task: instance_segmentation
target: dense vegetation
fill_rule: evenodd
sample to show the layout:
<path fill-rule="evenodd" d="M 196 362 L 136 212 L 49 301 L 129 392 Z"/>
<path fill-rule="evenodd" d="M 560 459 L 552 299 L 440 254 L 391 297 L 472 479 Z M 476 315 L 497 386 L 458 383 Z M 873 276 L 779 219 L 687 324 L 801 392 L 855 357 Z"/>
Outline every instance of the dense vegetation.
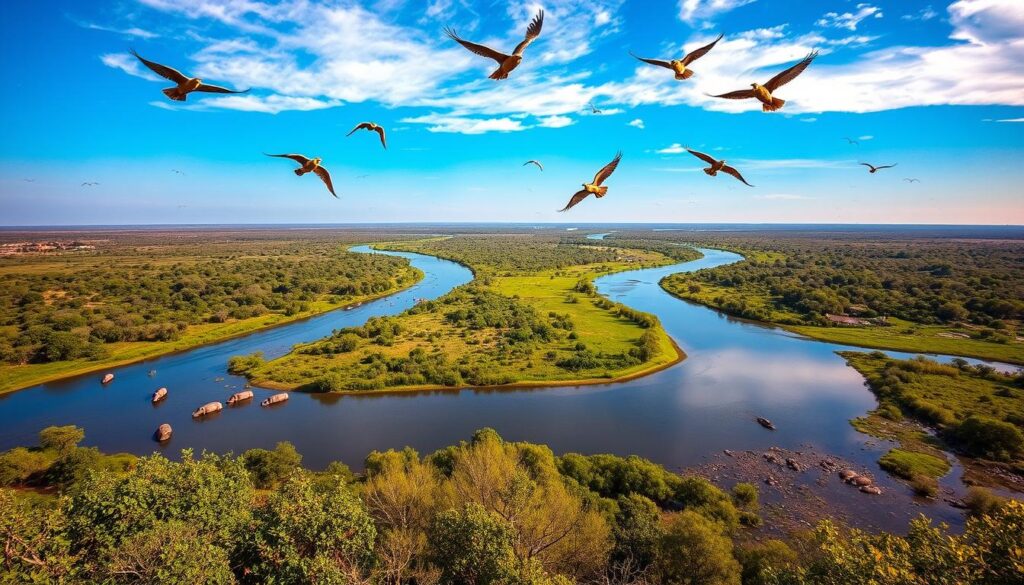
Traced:
<path fill-rule="evenodd" d="M 389 245 L 389 249 L 407 249 L 454 260 L 489 274 L 507 274 L 517 272 L 532 272 L 581 265 L 615 261 L 619 256 L 615 250 L 593 245 L 599 243 L 581 241 L 563 242 L 557 236 L 522 234 L 517 235 L 503 234 L 480 234 L 435 239 L 408 245 Z"/>
<path fill-rule="evenodd" d="M 8 469 L 30 452 L 53 460 L 27 476 L 4 475 L 4 483 L 19 489 L 0 488 L 0 583 L 278 583 L 518 585 L 622 584 L 782 585 L 923 584 L 1019 584 L 1024 564 L 1019 538 L 1024 521 L 1024 504 L 984 497 L 962 535 L 951 534 L 922 518 L 913 522 L 906 537 L 845 530 L 828 521 L 790 540 L 753 542 L 745 536 L 757 515 L 757 489 L 740 483 L 729 494 L 700 478 L 676 475 L 637 457 L 556 455 L 543 445 L 506 442 L 492 430 L 479 430 L 471 440 L 422 457 L 410 449 L 370 453 L 359 477 L 337 462 L 318 472 L 301 469 L 301 455 L 285 442 L 272 451 L 253 449 L 238 457 L 183 452 L 180 463 L 156 456 L 128 459 L 123 467 L 79 462 L 69 480 L 54 484 L 49 469 L 74 457 L 82 432 L 70 426 L 44 430 L 39 447 L 0 454 L 0 469 Z"/>

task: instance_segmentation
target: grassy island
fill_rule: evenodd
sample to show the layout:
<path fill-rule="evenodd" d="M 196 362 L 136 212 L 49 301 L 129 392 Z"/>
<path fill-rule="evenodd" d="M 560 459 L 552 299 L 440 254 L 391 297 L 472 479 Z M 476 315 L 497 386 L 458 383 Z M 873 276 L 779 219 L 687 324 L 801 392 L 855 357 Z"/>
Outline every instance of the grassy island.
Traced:
<path fill-rule="evenodd" d="M 284 357 L 249 368 L 246 373 L 256 385 L 276 388 L 336 392 L 446 388 L 467 386 L 583 384 L 622 380 L 652 372 L 679 361 L 683 356 L 655 318 L 597 295 L 591 280 L 601 275 L 700 257 L 695 251 L 673 246 L 673 257 L 652 249 L 604 245 L 600 242 L 562 241 L 548 237 L 516 236 L 460 236 L 380 245 L 384 248 L 426 253 L 462 262 L 474 269 L 475 281 L 438 299 L 426 301 L 396 317 L 374 318 L 363 326 L 340 330 L 328 339 L 301 346 Z"/>

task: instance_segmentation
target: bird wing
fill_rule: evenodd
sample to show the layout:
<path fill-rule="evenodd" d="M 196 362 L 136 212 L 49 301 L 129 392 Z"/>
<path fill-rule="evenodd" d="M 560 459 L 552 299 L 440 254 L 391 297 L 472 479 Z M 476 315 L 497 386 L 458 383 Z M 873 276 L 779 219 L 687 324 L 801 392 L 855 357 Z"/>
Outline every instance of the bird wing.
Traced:
<path fill-rule="evenodd" d="M 528 27 L 524 40 L 519 43 L 515 48 L 513 52 L 513 55 L 521 56 L 526 48 L 540 35 L 543 24 L 544 16 L 544 10 L 539 10 L 538 14 L 533 19 Z"/>
<path fill-rule="evenodd" d="M 898 165 L 898 163 L 895 163 L 891 165 L 884 165 L 876 167 L 875 168 L 877 169 L 881 169 L 892 168 Z"/>
<path fill-rule="evenodd" d="M 683 60 L 683 65 L 688 65 L 706 54 L 722 39 L 724 35 L 720 33 L 719 37 L 709 44 L 695 50 L 685 56 Z"/>
<path fill-rule="evenodd" d="M 385 131 L 382 126 L 378 126 L 374 129 L 379 135 L 382 144 L 385 150 L 387 149 Z"/>
<path fill-rule="evenodd" d="M 709 164 L 713 165 L 717 163 L 718 161 L 709 155 L 704 153 L 687 148 L 686 150 L 693 155 L 698 158 Z"/>
<path fill-rule="evenodd" d="M 233 90 L 218 86 L 203 83 L 198 86 L 195 91 L 212 93 L 233 94 L 241 94 L 249 92 L 251 88 L 244 90 Z"/>
<path fill-rule="evenodd" d="M 314 171 L 322 180 L 325 184 L 332 195 L 336 198 L 338 198 L 334 190 L 331 178 L 329 173 L 325 167 L 318 166 Z"/>
<path fill-rule="evenodd" d="M 464 40 L 457 35 L 453 29 L 446 28 L 445 33 L 451 38 L 473 53 L 482 56 L 495 60 L 499 65 L 503 63 L 508 56 L 483 45 Z"/>
<path fill-rule="evenodd" d="M 763 85 L 765 88 L 772 92 L 791 81 L 801 74 L 811 63 L 818 54 L 816 50 L 809 54 L 801 61 L 789 68 L 776 75 Z"/>
<path fill-rule="evenodd" d="M 616 169 L 622 157 L 622 153 L 618 152 L 613 160 L 603 167 L 595 176 L 593 183 L 599 187 Z"/>
<path fill-rule="evenodd" d="M 723 94 L 716 95 L 712 95 L 708 94 L 712 97 L 728 99 L 743 99 L 754 98 L 755 96 L 753 89 L 748 89 L 744 90 L 739 90 Z"/>
<path fill-rule="evenodd" d="M 873 170 L 877 168 L 872 165 L 868 163 L 862 163 L 864 162 L 858 164 L 868 167 Z"/>
<path fill-rule="evenodd" d="M 562 209 L 558 212 L 563 212 L 573 207 L 586 198 L 590 193 L 584 189 L 576 192 L 571 198 L 567 205 Z"/>
<path fill-rule="evenodd" d="M 731 166 L 725 165 L 721 170 L 726 173 L 734 177 L 745 184 L 749 186 L 753 187 L 753 185 L 749 184 L 742 176 L 738 170 Z"/>
<path fill-rule="evenodd" d="M 133 55 L 148 68 L 162 77 L 180 84 L 188 79 L 185 75 L 174 69 L 146 59 L 142 57 L 132 49 L 131 54 Z"/>
<path fill-rule="evenodd" d="M 544 169 L 542 165 L 539 161 L 535 160 L 529 160 L 523 164 L 523 166 L 530 165 L 528 164 L 533 164 L 537 166 L 542 172 Z"/>
<path fill-rule="evenodd" d="M 363 129 L 367 129 L 371 128 L 371 124 L 368 122 L 363 122 L 354 127 L 346 136 L 349 136 L 358 130 Z"/>
<path fill-rule="evenodd" d="M 671 64 L 667 61 L 663 60 L 643 58 L 638 56 L 630 51 L 630 55 L 639 60 L 649 64 L 658 66 L 670 69 L 672 69 Z"/>
<path fill-rule="evenodd" d="M 273 157 L 288 158 L 302 165 L 306 165 L 310 160 L 309 158 L 304 156 L 300 154 L 273 154 L 263 153 L 267 156 Z"/>

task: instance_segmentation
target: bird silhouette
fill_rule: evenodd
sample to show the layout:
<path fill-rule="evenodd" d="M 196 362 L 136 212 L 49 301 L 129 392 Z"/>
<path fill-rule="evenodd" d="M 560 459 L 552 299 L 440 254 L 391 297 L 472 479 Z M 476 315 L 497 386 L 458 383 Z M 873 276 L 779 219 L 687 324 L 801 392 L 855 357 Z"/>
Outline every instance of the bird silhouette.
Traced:
<path fill-rule="evenodd" d="M 100 185 L 100 183 L 98 182 L 84 182 L 80 185 L 83 186 L 90 187 Z"/>
<path fill-rule="evenodd" d="M 263 153 L 267 156 L 273 157 L 288 158 L 298 163 L 301 166 L 293 171 L 298 177 L 311 172 L 319 176 L 324 183 L 331 194 L 337 199 L 337 196 L 334 190 L 330 175 L 326 168 L 320 166 L 322 159 L 318 157 L 312 159 L 300 154 L 271 154 Z"/>
<path fill-rule="evenodd" d="M 445 28 L 445 34 L 473 53 L 485 57 L 495 60 L 498 64 L 498 68 L 488 76 L 492 79 L 497 80 L 506 79 L 511 71 L 518 67 L 522 60 L 522 56 L 525 49 L 540 35 L 544 18 L 544 11 L 540 9 L 528 27 L 524 40 L 517 45 L 510 56 L 480 44 L 474 43 L 460 38 L 452 28 Z"/>
<path fill-rule="evenodd" d="M 854 145 L 859 145 L 859 142 L 848 137 L 844 137 L 844 138 L 849 144 Z"/>
<path fill-rule="evenodd" d="M 618 152 L 612 161 L 605 165 L 602 169 L 598 171 L 591 183 L 584 183 L 582 189 L 574 194 L 568 203 L 560 212 L 564 212 L 576 205 L 592 193 L 598 198 L 602 198 L 607 194 L 608 186 L 602 186 L 602 183 L 609 178 L 616 169 L 622 157 L 622 153 Z"/>
<path fill-rule="evenodd" d="M 680 59 L 675 59 L 667 61 L 663 60 L 643 58 L 636 55 L 630 51 L 630 55 L 639 60 L 649 64 L 666 68 L 673 71 L 676 80 L 684 80 L 689 78 L 695 73 L 688 67 L 692 62 L 707 54 L 723 37 L 722 33 L 714 41 L 691 52 Z"/>
<path fill-rule="evenodd" d="M 601 114 L 602 110 L 598 109 L 591 101 L 588 105 L 591 109 L 591 113 L 597 115 Z"/>
<path fill-rule="evenodd" d="M 350 136 L 357 131 L 363 129 L 378 133 L 381 142 L 384 149 L 387 149 L 385 131 L 383 127 L 371 122 L 362 122 L 352 129 L 346 136 Z"/>
<path fill-rule="evenodd" d="M 527 161 L 521 166 L 525 166 L 531 164 L 536 165 L 541 171 L 545 170 L 543 166 L 539 161 L 530 159 L 532 160 Z"/>
<path fill-rule="evenodd" d="M 176 169 L 171 169 L 171 172 L 183 176 L 185 176 L 185 174 L 183 171 Z"/>
<path fill-rule="evenodd" d="M 686 150 L 691 154 L 709 164 L 711 166 L 702 170 L 710 176 L 716 176 L 719 171 L 723 172 L 732 176 L 747 185 L 753 187 L 753 185 L 749 184 L 742 176 L 738 170 L 731 166 L 727 165 L 725 160 L 718 160 L 704 153 L 687 148 Z"/>
<path fill-rule="evenodd" d="M 711 97 L 730 99 L 745 99 L 754 98 L 762 102 L 762 110 L 767 113 L 781 109 L 786 101 L 775 97 L 771 94 L 782 86 L 790 82 L 802 73 L 818 55 L 816 50 L 807 56 L 801 61 L 776 75 L 763 85 L 755 83 L 750 84 L 752 89 L 735 91 L 724 94 L 712 95 Z"/>
<path fill-rule="evenodd" d="M 204 83 L 202 79 L 189 77 L 170 67 L 143 58 L 132 49 L 131 53 L 148 68 L 159 75 L 178 84 L 174 87 L 161 90 L 169 99 L 184 102 L 189 93 L 196 92 L 232 94 L 247 93 L 249 89 L 238 91 Z"/>
<path fill-rule="evenodd" d="M 909 183 L 920 182 L 920 180 L 915 178 L 903 178 L 904 181 Z"/>
<path fill-rule="evenodd" d="M 875 166 L 868 163 L 862 162 L 858 164 L 865 166 L 869 168 L 869 173 L 873 174 L 882 169 L 891 168 L 897 166 L 898 162 L 890 165 Z"/>

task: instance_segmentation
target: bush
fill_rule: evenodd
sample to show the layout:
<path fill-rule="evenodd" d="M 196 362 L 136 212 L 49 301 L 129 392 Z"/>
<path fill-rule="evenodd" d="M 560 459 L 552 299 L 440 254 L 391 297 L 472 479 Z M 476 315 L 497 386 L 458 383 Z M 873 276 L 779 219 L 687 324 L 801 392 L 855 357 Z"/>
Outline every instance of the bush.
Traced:
<path fill-rule="evenodd" d="M 972 415 L 959 424 L 953 432 L 954 436 L 969 453 L 999 461 L 1008 461 L 1024 453 L 1024 434 L 1012 424 L 991 418 Z"/>
<path fill-rule="evenodd" d="M 247 356 L 232 356 L 228 362 L 228 372 L 235 375 L 244 375 L 261 366 L 266 363 L 263 352 L 258 351 Z"/>
<path fill-rule="evenodd" d="M 44 429 L 39 433 L 39 439 L 40 447 L 45 450 L 52 450 L 59 456 L 63 456 L 76 447 L 84 438 L 85 434 L 83 429 L 72 425 L 65 426 L 51 426 Z"/>
<path fill-rule="evenodd" d="M 921 474 L 917 474 L 912 477 L 910 484 L 914 492 L 919 496 L 930 498 L 934 498 L 938 492 L 938 484 L 937 480 L 929 476 Z"/>
<path fill-rule="evenodd" d="M 664 533 L 659 544 L 659 552 L 655 567 L 659 583 L 685 585 L 693 584 L 710 585 L 739 585 L 741 569 L 733 554 L 732 542 L 724 533 L 722 525 L 691 511 L 683 511 L 671 517 L 666 524 Z"/>
<path fill-rule="evenodd" d="M 36 450 L 32 450 L 22 447 L 18 447 L 0 454 L 0 486 L 9 486 L 25 484 L 34 477 L 40 476 L 49 468 L 53 461 L 53 457 Z"/>
<path fill-rule="evenodd" d="M 301 463 L 302 457 L 290 442 L 285 441 L 277 444 L 274 450 L 256 449 L 251 449 L 242 454 L 241 461 L 245 468 L 249 473 L 255 486 L 262 489 L 269 489 L 278 485 L 298 470 Z"/>

